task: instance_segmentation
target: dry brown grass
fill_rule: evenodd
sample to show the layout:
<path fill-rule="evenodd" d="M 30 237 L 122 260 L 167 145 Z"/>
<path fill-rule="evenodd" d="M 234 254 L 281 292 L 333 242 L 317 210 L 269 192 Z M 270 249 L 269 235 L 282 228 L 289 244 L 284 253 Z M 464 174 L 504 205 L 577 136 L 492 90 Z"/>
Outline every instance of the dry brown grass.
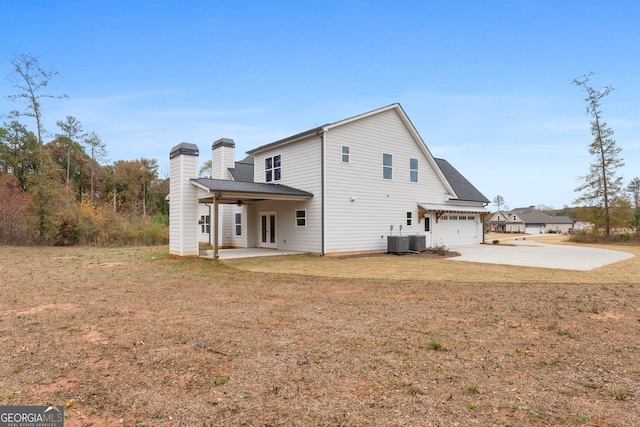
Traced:
<path fill-rule="evenodd" d="M 638 426 L 640 379 L 638 361 L 640 322 L 639 257 L 591 272 L 564 272 L 403 257 L 338 259 L 300 256 L 220 263 L 202 259 L 177 260 L 166 257 L 167 248 L 0 248 L 0 405 L 69 403 L 67 426 L 230 426 L 499 425 Z M 389 279 L 396 274 L 409 280 Z"/>
<path fill-rule="evenodd" d="M 638 283 L 640 276 L 640 246 L 589 245 L 595 247 L 619 250 L 633 253 L 637 257 L 589 271 L 579 271 L 510 266 L 506 265 L 457 262 L 455 266 L 445 257 L 398 256 L 385 254 L 347 258 L 319 257 L 308 255 L 292 256 L 276 260 L 267 257 L 239 259 L 226 261 L 228 265 L 240 270 L 256 272 L 299 274 L 310 276 L 352 279 L 424 280 L 454 283 L 499 283 L 524 284 L 528 283 L 565 284 L 613 284 Z M 557 244 L 571 244 L 565 236 L 549 235 L 526 239 Z M 509 239 L 523 238 L 523 236 L 501 234 L 497 236 L 503 244 L 509 244 Z"/>

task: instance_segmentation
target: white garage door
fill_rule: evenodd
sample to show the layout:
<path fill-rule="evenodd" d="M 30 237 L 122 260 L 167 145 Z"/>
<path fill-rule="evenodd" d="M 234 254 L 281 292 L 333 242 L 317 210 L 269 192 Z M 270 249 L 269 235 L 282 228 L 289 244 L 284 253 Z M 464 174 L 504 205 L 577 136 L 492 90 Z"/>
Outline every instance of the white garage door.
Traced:
<path fill-rule="evenodd" d="M 440 233 L 441 239 L 445 246 L 451 247 L 475 244 L 478 242 L 478 215 L 441 215 L 438 225 Z"/>

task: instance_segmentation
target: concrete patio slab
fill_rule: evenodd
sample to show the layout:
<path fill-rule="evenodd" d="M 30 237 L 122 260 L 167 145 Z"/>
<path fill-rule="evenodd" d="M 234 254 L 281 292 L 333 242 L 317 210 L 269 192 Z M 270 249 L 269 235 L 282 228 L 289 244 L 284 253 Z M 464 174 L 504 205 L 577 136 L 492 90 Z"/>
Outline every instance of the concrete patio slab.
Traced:
<path fill-rule="evenodd" d="M 528 240 L 509 240 L 509 244 L 500 244 L 494 245 L 490 244 L 456 247 L 455 251 L 459 252 L 462 256 L 449 258 L 447 260 L 534 267 L 583 271 L 587 271 L 636 256 L 627 252 L 595 248 L 566 245 L 547 244 Z"/>
<path fill-rule="evenodd" d="M 279 250 L 275 249 L 261 248 L 241 248 L 237 249 L 218 249 L 218 259 L 222 260 L 229 259 L 256 257 L 273 256 L 286 255 L 301 254 L 301 252 Z M 208 250 L 206 257 L 211 258 L 213 250 Z"/>

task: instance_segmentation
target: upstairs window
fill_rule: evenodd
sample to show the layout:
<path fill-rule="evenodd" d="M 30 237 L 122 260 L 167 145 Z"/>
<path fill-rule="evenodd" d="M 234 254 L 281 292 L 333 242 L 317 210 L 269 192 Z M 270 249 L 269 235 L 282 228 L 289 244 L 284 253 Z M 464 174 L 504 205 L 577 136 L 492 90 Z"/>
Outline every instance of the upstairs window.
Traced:
<path fill-rule="evenodd" d="M 410 182 L 418 182 L 418 159 L 412 158 L 410 158 Z"/>
<path fill-rule="evenodd" d="M 265 158 L 265 182 L 269 182 L 278 181 L 281 179 L 281 155 L 276 155 L 276 156 Z"/>
<path fill-rule="evenodd" d="M 342 146 L 341 151 L 341 159 L 342 163 L 349 163 L 350 161 L 350 147 L 348 146 Z"/>
<path fill-rule="evenodd" d="M 392 176 L 393 158 L 391 154 L 389 154 L 383 153 L 383 178 L 388 180 L 392 180 Z"/>

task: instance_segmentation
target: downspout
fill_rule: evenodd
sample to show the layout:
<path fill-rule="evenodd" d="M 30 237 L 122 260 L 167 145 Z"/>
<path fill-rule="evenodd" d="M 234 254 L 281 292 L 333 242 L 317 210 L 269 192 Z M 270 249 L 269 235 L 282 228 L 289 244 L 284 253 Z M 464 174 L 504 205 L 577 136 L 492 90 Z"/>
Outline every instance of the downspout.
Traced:
<path fill-rule="evenodd" d="M 325 255 L 326 246 L 325 248 L 326 229 L 325 218 L 326 220 L 325 211 L 326 185 L 325 162 L 325 138 L 326 130 L 322 129 L 316 132 L 317 136 L 319 136 L 321 140 L 321 250 L 320 257 Z"/>

